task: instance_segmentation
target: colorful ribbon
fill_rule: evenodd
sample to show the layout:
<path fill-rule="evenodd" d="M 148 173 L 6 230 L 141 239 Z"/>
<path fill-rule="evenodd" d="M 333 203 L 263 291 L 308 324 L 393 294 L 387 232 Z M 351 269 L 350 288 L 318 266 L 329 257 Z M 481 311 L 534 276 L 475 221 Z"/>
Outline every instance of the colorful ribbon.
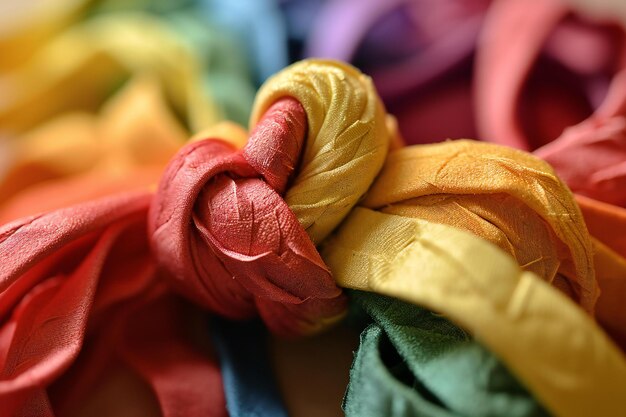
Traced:
<path fill-rule="evenodd" d="M 354 209 L 335 237 L 324 246 L 323 256 L 340 286 L 384 294 L 421 305 L 443 314 L 472 333 L 477 339 L 494 352 L 545 406 L 556 415 L 583 416 L 593 412 L 609 415 L 620 415 L 615 405 L 623 391 L 626 368 L 623 355 L 588 316 L 568 298 L 545 283 L 553 280 L 556 272 L 550 256 L 534 258 L 520 266 L 490 241 L 502 245 L 517 258 L 517 252 L 541 243 L 538 231 L 533 227 L 517 229 L 519 240 L 508 240 L 507 230 L 519 220 L 525 225 L 530 219 L 502 199 L 508 194 L 537 212 L 552 229 L 545 237 L 552 240 L 557 236 L 570 247 L 571 262 L 556 254 L 557 267 L 574 266 L 576 278 L 565 285 L 553 283 L 592 312 L 598 292 L 594 276 L 591 241 L 570 192 L 557 179 L 546 164 L 519 151 L 476 142 L 455 141 L 441 144 L 406 148 L 391 153 L 385 167 L 360 207 Z M 498 206 L 513 210 L 510 216 L 498 216 Z M 445 215 L 434 214 L 441 207 Z M 458 227 L 470 230 L 472 234 L 462 231 Z M 595 381 L 610 381 L 605 385 Z"/>
<path fill-rule="evenodd" d="M 219 373 L 210 356 L 198 357 L 197 346 L 170 336 L 173 345 L 145 357 L 137 353 L 146 347 L 137 331 L 137 340 L 114 335 L 124 334 L 124 319 L 101 329 L 92 322 L 102 323 L 99 296 L 123 310 L 133 308 L 124 300 L 145 297 L 172 297 L 155 267 L 155 260 L 147 246 L 149 236 L 157 258 L 174 273 L 172 283 L 182 278 L 182 288 L 203 288 L 203 292 L 185 291 L 194 299 L 220 313 L 240 318 L 251 315 L 253 305 L 276 333 L 297 334 L 326 326 L 344 310 L 345 301 L 295 214 L 299 213 L 313 237 L 327 235 L 365 192 L 385 159 L 389 139 L 385 114 L 369 79 L 348 66 L 325 62 L 303 62 L 283 72 L 263 91 L 269 103 L 259 99 L 256 114 L 264 113 L 247 145 L 240 151 L 226 141 L 210 139 L 191 142 L 173 158 L 154 197 L 145 191 L 116 195 L 6 224 L 1 233 L 3 315 L 11 319 L 2 329 L 5 350 L 3 364 L 4 395 L 11 410 L 26 412 L 32 404 L 52 413 L 49 395 L 44 389 L 66 371 L 94 382 L 93 358 L 86 343 L 91 326 L 96 326 L 95 335 L 112 333 L 106 344 L 125 365 L 137 371 L 154 391 L 165 416 L 183 409 L 186 415 L 221 415 L 224 411 Z M 237 304 L 231 305 L 211 292 L 210 281 L 221 278 L 218 274 L 200 275 L 212 252 L 219 257 L 223 280 L 215 281 L 224 295 Z M 199 240 L 192 243 L 205 252 L 199 259 L 195 247 L 162 233 L 169 227 L 186 235 L 191 218 L 197 226 Z M 177 386 L 178 372 L 193 364 L 203 384 Z M 54 404 L 73 393 L 84 393 L 89 384 L 70 384 L 53 397 Z M 285 198 L 299 204 L 292 213 L 278 195 L 288 184 L 290 173 L 299 162 L 299 175 L 292 179 Z M 178 276 L 171 254 L 194 261 Z M 154 330 L 148 340 L 160 341 L 168 332 L 143 323 L 144 331 Z M 226 211 L 189 213 L 201 204 L 210 209 L 212 204 Z M 55 302 L 41 304 L 35 294 L 48 287 L 52 288 L 44 294 Z M 349 187 L 340 186 L 342 176 L 356 175 L 359 179 Z M 184 395 L 203 396 L 202 403 L 180 402 Z M 317 202 L 313 199 L 320 185 L 327 200 Z M 150 206 L 150 235 L 143 234 Z M 17 366 L 24 361 L 24 352 L 29 352 L 28 369 Z M 264 240 L 251 242 L 251 232 L 265 236 Z M 207 179 L 221 170 L 230 174 L 216 176 L 205 186 Z M 302 267 L 308 268 L 310 280 L 302 279 Z M 76 357 L 85 351 L 88 358 L 75 364 Z M 112 289 L 99 291 L 103 282 L 111 282 Z M 176 316 L 164 308 L 165 320 Z M 239 211 L 230 210 L 234 201 L 241 205 Z M 299 156 L 305 133 L 308 142 Z M 51 336 L 66 329 L 62 339 Z M 239 134 L 228 126 L 220 131 Z M 175 193 L 183 192 L 183 205 Z M 330 151 L 332 156 L 325 160 L 320 157 Z M 180 351 L 182 356 L 178 363 L 174 354 Z M 38 243 L 24 245 L 33 238 Z M 198 382 L 190 375 L 189 384 Z"/>
<path fill-rule="evenodd" d="M 220 125 L 206 138 L 196 138 L 172 156 L 155 191 L 149 190 L 150 181 L 120 185 L 120 190 L 135 190 L 84 203 L 84 196 L 74 197 L 81 204 L 17 220 L 0 229 L 0 306 L 4 324 L 0 329 L 0 393 L 10 412 L 28 413 L 33 406 L 48 413 L 70 406 L 71 399 L 85 403 L 111 362 L 133 370 L 152 390 L 163 415 L 225 415 L 225 403 L 244 394 L 232 385 L 236 371 L 225 365 L 230 377 L 226 401 L 218 365 L 193 334 L 175 323 L 191 323 L 198 312 L 190 304 L 185 308 L 169 286 L 212 312 L 235 320 L 258 316 L 277 335 L 295 336 L 318 331 L 338 320 L 345 312 L 346 298 L 337 285 L 380 294 L 362 297 L 362 305 L 377 323 L 364 333 L 345 404 L 347 413 L 359 414 L 374 397 L 363 373 L 385 371 L 377 348 L 389 341 L 406 362 L 412 379 L 424 378 L 417 361 L 430 350 L 442 348 L 448 355 L 464 336 L 446 320 L 427 321 L 426 310 L 404 306 L 421 319 L 400 328 L 393 307 L 385 308 L 380 296 L 387 295 L 440 312 L 475 337 L 456 351 L 458 362 L 451 356 L 448 371 L 457 377 L 467 370 L 462 364 L 503 375 L 502 403 L 486 403 L 474 413 L 542 414 L 542 409 L 503 369 L 495 356 L 555 415 L 616 415 L 615 405 L 624 393 L 626 366 L 622 353 L 593 321 L 599 290 L 595 274 L 616 274 L 604 264 L 596 269 L 594 246 L 573 196 L 546 163 L 520 151 L 465 140 L 387 151 L 393 144 L 393 127 L 369 78 L 346 64 L 312 60 L 293 65 L 269 80 L 258 93 L 252 113 L 250 139 L 233 125 Z M 438 415 L 464 411 L 463 395 L 489 397 L 491 391 L 471 386 L 440 384 L 432 378 L 426 390 L 441 397 L 441 408 L 416 385 L 412 390 L 397 384 L 399 394 L 381 392 L 380 411 L 398 413 L 416 411 Z M 452 329 L 455 336 L 429 347 L 417 345 L 411 336 L 422 324 L 435 333 Z M 616 293 L 598 303 L 599 311 L 615 302 Z M 55 388 L 55 381 L 65 372 L 69 380 Z M 322 244 L 323 259 L 315 248 Z"/>

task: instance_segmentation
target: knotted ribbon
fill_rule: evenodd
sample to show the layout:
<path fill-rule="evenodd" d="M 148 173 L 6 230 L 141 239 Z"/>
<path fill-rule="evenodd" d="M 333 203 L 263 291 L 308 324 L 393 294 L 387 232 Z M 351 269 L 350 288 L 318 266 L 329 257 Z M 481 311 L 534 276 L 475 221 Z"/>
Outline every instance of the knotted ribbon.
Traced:
<path fill-rule="evenodd" d="M 186 415 L 223 415 L 225 411 L 219 371 L 211 355 L 202 355 L 189 336 L 174 325 L 159 326 L 157 322 L 174 323 L 179 316 L 170 299 L 174 298 L 161 273 L 199 303 L 229 317 L 246 318 L 258 311 L 271 329 L 280 334 L 298 334 L 319 329 L 342 313 L 345 301 L 307 234 L 321 240 L 339 223 L 370 185 L 385 159 L 389 141 L 384 110 L 369 79 L 353 68 L 339 63 L 312 61 L 297 64 L 277 76 L 260 93 L 255 113 L 260 120 L 248 145 L 240 151 L 226 141 L 215 139 L 193 141 L 173 158 L 155 195 L 144 190 L 116 195 L 7 223 L 0 231 L 2 316 L 7 320 L 1 330 L 2 399 L 10 413 L 37 409 L 49 416 L 58 407 L 71 407 L 72 398 L 79 402 L 107 368 L 107 358 L 132 368 L 151 386 L 166 417 L 183 410 Z M 81 383 L 64 382 L 52 397 L 46 388 L 67 371 Z M 162 314 L 145 321 L 131 318 L 157 303 Z M 190 271 L 179 269 L 172 256 L 183 261 Z M 164 349 L 149 350 L 146 341 L 161 345 Z M 92 340 L 100 340 L 102 348 L 91 348 Z M 298 165 L 298 175 L 290 179 L 289 173 Z M 287 188 L 285 204 L 278 193 Z M 157 271 L 156 263 L 166 267 L 163 272 Z M 238 132 L 230 127 L 215 131 Z M 214 269 L 205 275 L 207 264 Z M 182 236 L 198 240 L 183 241 Z"/>
<path fill-rule="evenodd" d="M 388 156 L 386 166 L 372 187 L 387 154 L 389 136 L 384 111 L 369 79 L 350 66 L 324 61 L 308 61 L 292 66 L 269 81 L 259 93 L 253 113 L 251 138 L 242 149 L 221 139 L 197 140 L 182 148 L 170 162 L 154 195 L 145 191 L 121 195 L 17 221 L 1 229 L 0 253 L 3 257 L 0 293 L 8 324 L 0 328 L 5 388 L 2 392 L 12 410 L 28 411 L 28 405 L 52 412 L 46 388 L 81 355 L 86 333 L 107 324 L 99 313 L 114 305 L 120 307 L 120 318 L 103 345 L 114 348 L 111 355 L 136 370 L 154 389 L 166 416 L 184 408 L 187 415 L 223 415 L 224 407 L 216 364 L 173 326 L 153 327 L 128 318 L 154 301 L 169 305 L 172 296 L 160 274 L 198 304 L 227 317 L 244 318 L 259 314 L 271 330 L 285 336 L 316 331 L 339 317 L 346 303 L 315 248 L 341 223 L 337 234 L 324 244 L 324 257 L 339 285 L 390 295 L 443 312 L 492 349 L 549 409 L 559 415 L 587 415 L 592 409 L 611 416 L 615 399 L 620 396 L 626 372 L 622 355 L 571 298 L 592 314 L 597 296 L 590 241 L 573 197 L 546 164 L 518 151 L 465 141 L 402 149 Z M 193 396 L 204 395 L 202 403 L 186 402 L 187 389 L 178 390 L 175 383 L 186 368 L 194 369 L 192 389 Z M 142 356 L 141 329 L 161 344 L 168 340 L 176 346 Z M 354 410 L 350 402 L 368 394 L 359 384 L 351 385 L 345 409 Z M 55 396 L 53 403 L 63 403 L 83 386 L 69 384 L 65 395 Z M 522 389 L 521 414 L 538 409 Z M 388 337 L 404 345 L 412 325 Z M 365 305 L 380 326 L 387 314 Z M 537 248 L 516 236 L 540 236 Z M 354 373 L 368 365 L 361 350 Z M 123 288 L 100 291 L 102 282 Z M 35 351 L 37 360 L 25 361 L 25 352 Z M 94 381 L 94 375 L 77 368 L 87 381 Z M 363 335 L 371 348 L 375 331 Z M 552 282 L 568 296 L 561 295 L 545 282 Z M 54 302 L 40 303 L 39 291 Z M 130 309 L 124 308 L 126 298 L 134 299 Z M 564 379 L 572 382 L 565 389 L 558 383 Z M 84 350 L 89 359 L 102 355 Z M 61 339 L 49 337 L 67 329 Z M 136 269 L 123 267 L 131 259 Z"/>
<path fill-rule="evenodd" d="M 594 273 L 591 243 L 580 212 L 570 192 L 556 177 L 547 164 L 524 153 L 503 147 L 467 141 L 454 141 L 435 145 L 409 147 L 391 153 L 383 170 L 360 207 L 355 208 L 334 237 L 324 245 L 323 256 L 341 286 L 393 296 L 440 312 L 469 331 L 497 355 L 549 410 L 557 415 L 582 416 L 597 412 L 617 416 L 616 402 L 624 393 L 626 363 L 621 353 L 587 314 L 567 297 L 545 283 L 550 281 L 592 313 L 598 294 Z M 397 328 L 391 324 L 386 328 L 394 329 L 396 342 L 407 339 L 411 327 Z M 567 286 L 553 281 L 559 269 L 567 276 Z M 533 252 L 535 246 L 557 248 L 554 253 Z M 368 392 L 364 389 L 350 398 L 360 402 Z M 398 348 L 406 358 L 410 349 L 407 345 Z M 497 245 L 512 254 L 512 259 Z"/>
<path fill-rule="evenodd" d="M 305 62 L 295 65 L 269 82 L 259 93 L 252 120 L 263 114 L 242 151 L 216 140 L 195 142 L 182 149 L 170 163 L 163 176 L 152 208 L 150 221 L 155 253 L 160 262 L 171 272 L 177 284 L 187 295 L 211 310 L 230 318 L 245 318 L 257 311 L 272 331 L 281 334 L 297 334 L 309 332 L 338 319 L 345 308 L 345 300 L 312 243 L 323 239 L 349 211 L 369 186 L 383 161 L 388 143 L 383 110 L 369 81 L 350 67 L 328 63 Z M 300 169 L 283 201 L 281 196 L 302 153 Z M 343 89 L 334 91 L 335 83 L 343 83 Z M 354 180 L 346 183 L 347 173 L 354 175 Z M 296 98 L 284 98 L 288 93 Z"/>

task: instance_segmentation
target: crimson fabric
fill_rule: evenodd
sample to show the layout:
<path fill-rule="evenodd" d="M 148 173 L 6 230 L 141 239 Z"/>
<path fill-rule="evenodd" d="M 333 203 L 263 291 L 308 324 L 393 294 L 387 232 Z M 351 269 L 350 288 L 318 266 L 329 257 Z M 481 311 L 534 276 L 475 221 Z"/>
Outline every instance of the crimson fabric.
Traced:
<path fill-rule="evenodd" d="M 534 153 L 551 164 L 559 175 L 575 193 L 617 206 L 626 207 L 626 69 L 616 76 L 611 85 L 606 99 L 597 112 L 584 122 L 566 129 L 558 139 L 538 149 Z"/>
<path fill-rule="evenodd" d="M 211 311 L 232 319 L 249 318 L 258 312 L 270 330 L 279 335 L 295 335 L 315 331 L 321 322 L 335 320 L 346 308 L 346 299 L 337 286 L 311 240 L 281 196 L 298 161 L 306 130 L 306 114 L 300 103 L 293 98 L 283 98 L 270 107 L 252 133 L 246 146 L 241 151 L 220 140 L 210 139 L 186 145 L 170 162 L 163 176 L 150 212 L 151 239 L 158 261 L 170 271 L 176 286 L 186 295 Z"/>
<path fill-rule="evenodd" d="M 307 127 L 305 110 L 296 99 L 283 98 L 270 107 L 253 132 L 246 147 L 240 150 L 216 138 L 190 143 L 171 160 L 155 195 L 146 191 L 126 192 L 11 222 L 0 229 L 0 399 L 3 415 L 71 415 L 89 404 L 90 396 L 96 394 L 98 383 L 116 363 L 128 369 L 150 388 L 163 416 L 226 416 L 226 408 L 220 370 L 214 357 L 184 324 L 192 323 L 199 310 L 183 305 L 171 289 L 170 282 L 208 309 L 228 317 L 239 319 L 259 314 L 273 332 L 286 336 L 313 331 L 343 315 L 347 302 L 307 234 L 281 197 L 298 162 Z"/>
<path fill-rule="evenodd" d="M 80 409 L 83 393 L 86 397 L 101 375 L 107 371 L 103 357 L 114 355 L 128 367 L 134 370 L 152 389 L 165 416 L 225 416 L 225 407 L 219 369 L 211 356 L 202 354 L 187 340 L 177 324 L 180 320 L 174 301 L 158 277 L 154 260 L 150 253 L 145 231 L 147 210 L 151 199 L 149 194 L 141 192 L 124 194 L 18 220 L 4 226 L 0 231 L 0 316 L 3 322 L 0 332 L 0 397 L 3 415 L 54 415 L 55 408 L 62 416 L 66 410 Z M 107 334 L 112 336 L 105 337 L 94 354 L 96 360 L 75 362 L 88 337 Z M 55 388 L 54 398 L 50 397 L 46 387 L 68 370 L 75 374 L 74 383 Z M 189 397 L 198 399 L 189 404 Z"/>

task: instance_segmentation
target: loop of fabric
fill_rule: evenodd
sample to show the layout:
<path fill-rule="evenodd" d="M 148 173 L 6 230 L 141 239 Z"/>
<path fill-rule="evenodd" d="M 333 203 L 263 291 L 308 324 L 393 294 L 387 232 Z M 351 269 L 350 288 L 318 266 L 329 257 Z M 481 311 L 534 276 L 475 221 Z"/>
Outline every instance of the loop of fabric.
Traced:
<path fill-rule="evenodd" d="M 384 108 L 370 78 L 348 64 L 323 60 L 305 60 L 294 64 L 270 79 L 258 92 L 253 109 L 250 123 L 253 127 L 272 103 L 285 96 L 293 97 L 301 103 L 306 112 L 308 124 L 306 144 L 298 172 L 285 195 L 285 200 L 315 244 L 319 244 L 340 222 L 366 192 L 384 163 L 390 140 Z"/>
<path fill-rule="evenodd" d="M 279 334 L 294 335 L 315 331 L 339 319 L 345 309 L 346 301 L 317 252 L 314 242 L 326 236 L 341 220 L 369 187 L 385 158 L 389 142 L 385 112 L 369 79 L 350 66 L 326 61 L 308 61 L 294 65 L 272 78 L 258 94 L 251 122 L 254 129 L 246 146 L 240 152 L 230 145 L 214 140 L 195 142 L 182 149 L 170 163 L 163 176 L 151 210 L 150 219 L 153 246 L 159 260 L 172 275 L 177 286 L 190 297 L 211 310 L 230 318 L 246 318 L 258 312 L 271 330 Z M 299 163 L 297 176 L 289 177 Z"/>
<path fill-rule="evenodd" d="M 363 202 L 363 206 L 392 214 L 420 218 L 469 230 L 501 247 L 515 257 L 519 264 L 557 286 L 576 300 L 586 311 L 593 312 L 599 293 L 594 273 L 592 244 L 582 216 L 571 193 L 546 163 L 521 151 L 484 143 L 460 140 L 436 144 L 410 147 L 390 153 L 385 166 Z"/>
<path fill-rule="evenodd" d="M 222 141 L 210 139 L 193 143 L 182 149 L 166 168 L 151 210 L 152 243 L 158 259 L 172 274 L 177 284 L 189 296 L 216 313 L 231 318 L 248 318 L 257 310 L 272 331 L 288 335 L 307 333 L 317 329 L 320 324 L 336 321 L 345 309 L 345 299 L 336 285 L 312 242 L 280 195 L 297 163 L 304 140 L 306 121 L 304 110 L 295 99 L 286 98 L 276 102 L 266 113 L 253 132 L 247 146 L 240 152 Z"/>
<path fill-rule="evenodd" d="M 615 415 L 614 401 L 620 396 L 626 372 L 626 365 L 620 352 L 594 322 L 559 293 L 539 281 L 550 282 L 592 312 L 598 295 L 597 271 L 610 295 L 619 288 L 621 263 L 587 233 L 584 221 L 571 193 L 547 164 L 523 152 L 497 146 L 468 141 L 455 141 L 440 144 L 406 148 L 391 153 L 384 168 L 359 208 L 354 210 L 333 238 L 326 242 L 322 252 L 338 283 L 342 286 L 393 296 L 441 312 L 468 330 L 498 356 L 550 411 L 558 415 L 585 415 L 592 412 L 598 403 L 605 402 L 607 415 Z M 600 297 L 599 311 L 603 323 L 620 308 Z M 606 326 L 619 342 L 619 314 Z M 590 381 L 612 381 L 605 387 L 592 387 Z M 567 390 L 562 387 L 562 380 L 570 381 Z M 466 229 L 474 234 L 469 235 L 457 229 Z M 499 246 L 499 251 L 483 239 Z M 505 254 L 510 252 L 516 263 Z"/>
<path fill-rule="evenodd" d="M 341 286 L 390 296 L 426 307 L 444 315 L 467 330 L 504 362 L 509 368 L 549 411 L 558 416 L 582 417 L 594 414 L 617 417 L 622 413 L 616 406 L 626 392 L 626 363 L 621 352 L 588 315 L 574 303 L 532 272 L 525 272 L 502 250 L 475 235 L 449 226 L 420 219 L 382 213 L 366 208 L 357 207 L 322 252 L 337 281 Z"/>
<path fill-rule="evenodd" d="M 153 392 L 156 408 L 168 417 L 180 412 L 190 416 L 225 414 L 220 373 L 210 353 L 202 352 L 174 322 L 193 322 L 193 315 L 180 315 L 164 275 L 170 276 L 183 293 L 226 317 L 243 318 L 259 314 L 273 331 L 286 336 L 312 332 L 342 317 L 347 303 L 298 218 L 280 196 L 298 181 L 290 175 L 301 165 L 323 169 L 324 160 L 301 161 L 310 149 L 324 148 L 334 162 L 327 167 L 337 185 L 358 176 L 361 194 L 369 187 L 364 178 L 374 179 L 388 148 L 387 119 L 375 91 L 362 86 L 370 81 L 351 67 L 338 64 L 308 62 L 310 72 L 299 75 L 320 81 L 316 86 L 327 93 L 319 103 L 313 91 L 297 90 L 312 109 L 307 112 L 283 82 L 286 93 L 269 106 L 243 149 L 234 146 L 246 142 L 241 129 L 227 124 L 208 130 L 229 136 L 224 139 L 194 140 L 173 158 L 155 195 L 145 190 L 151 176 L 127 183 L 83 182 L 70 178 L 48 189 L 54 201 L 38 201 L 27 209 L 45 212 L 4 226 L 0 243 L 0 292 L 3 323 L 0 330 L 3 395 L 11 411 L 51 415 L 54 410 L 87 407 L 101 377 L 106 380 L 117 362 Z M 320 202 L 338 223 L 337 211 L 349 212 L 341 198 Z M 91 187 L 75 195 L 64 194 L 72 186 L 102 184 L 109 188 Z M 145 138 L 133 123 L 121 123 L 120 133 L 123 138 L 129 130 Z M 122 152 L 112 152 L 112 160 L 129 152 L 140 159 L 149 156 L 121 146 Z M 331 102 L 348 103 L 349 107 L 330 108 L 334 112 L 327 119 L 325 106 Z M 307 182 L 311 193 L 323 182 L 321 178 Z M 115 194 L 115 188 L 143 190 L 132 194 Z M 329 66 L 334 74 L 325 85 L 322 74 Z M 83 203 L 45 213 L 48 204 L 55 207 Z M 310 120 L 322 134 L 311 137 Z M 34 360 L 24 361 L 24 352 L 36 352 Z M 86 202 L 91 194 L 108 197 Z M 176 383 L 186 372 L 185 385 Z M 175 269 L 184 264 L 189 270 Z"/>

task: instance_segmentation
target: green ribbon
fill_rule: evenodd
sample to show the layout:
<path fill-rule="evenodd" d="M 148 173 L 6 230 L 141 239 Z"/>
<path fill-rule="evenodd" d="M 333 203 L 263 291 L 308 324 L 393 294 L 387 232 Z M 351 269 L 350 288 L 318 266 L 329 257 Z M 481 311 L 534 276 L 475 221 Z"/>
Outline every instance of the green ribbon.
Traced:
<path fill-rule="evenodd" d="M 519 382 L 514 378 L 497 358 L 462 330 L 443 317 L 421 307 L 379 295 L 356 291 L 351 291 L 352 301 L 363 309 L 374 321 L 361 333 L 361 342 L 351 369 L 350 381 L 343 405 L 346 416 L 370 417 L 385 416 L 393 417 L 408 416 L 439 417 L 463 416 L 468 417 L 490 417 L 494 416 L 523 417 L 549 416 L 547 412 Z"/>

